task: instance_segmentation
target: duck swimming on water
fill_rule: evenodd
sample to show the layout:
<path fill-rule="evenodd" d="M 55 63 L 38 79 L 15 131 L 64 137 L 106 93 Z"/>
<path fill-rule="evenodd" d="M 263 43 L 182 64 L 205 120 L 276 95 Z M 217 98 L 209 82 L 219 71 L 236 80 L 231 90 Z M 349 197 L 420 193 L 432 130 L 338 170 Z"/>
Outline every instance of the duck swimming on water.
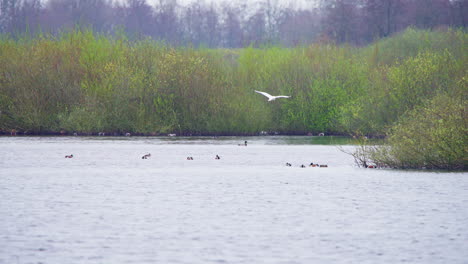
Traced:
<path fill-rule="evenodd" d="M 247 141 L 245 141 L 244 144 L 238 144 L 238 146 L 247 146 Z"/>

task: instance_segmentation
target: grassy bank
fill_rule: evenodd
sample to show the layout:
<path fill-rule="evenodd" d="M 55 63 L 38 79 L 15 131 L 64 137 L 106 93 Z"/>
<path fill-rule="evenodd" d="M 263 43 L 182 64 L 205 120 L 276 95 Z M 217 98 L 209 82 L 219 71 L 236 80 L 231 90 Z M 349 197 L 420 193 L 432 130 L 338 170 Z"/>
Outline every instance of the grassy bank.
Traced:
<path fill-rule="evenodd" d="M 0 42 L 0 130 L 7 134 L 13 129 L 19 132 L 38 133 L 115 133 L 152 134 L 169 133 L 202 135 L 248 135 L 266 131 L 274 131 L 287 134 L 302 134 L 311 133 L 383 135 L 405 114 L 440 93 L 459 98 L 466 97 L 468 54 L 468 34 L 460 30 L 424 31 L 409 29 L 403 33 L 362 48 L 319 44 L 291 49 L 275 47 L 226 50 L 175 48 L 151 40 L 132 42 L 123 37 L 102 36 L 89 31 L 77 31 L 54 37 L 44 36 L 32 39 L 27 38 L 15 40 L 2 35 Z M 253 90 L 260 90 L 275 94 L 292 95 L 290 99 L 268 102 Z"/>

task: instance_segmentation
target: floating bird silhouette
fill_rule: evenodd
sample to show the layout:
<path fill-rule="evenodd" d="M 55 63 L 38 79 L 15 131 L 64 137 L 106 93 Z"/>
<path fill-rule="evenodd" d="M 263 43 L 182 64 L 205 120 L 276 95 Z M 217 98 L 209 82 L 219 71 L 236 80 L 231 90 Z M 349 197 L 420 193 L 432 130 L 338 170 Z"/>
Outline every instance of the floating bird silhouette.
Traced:
<path fill-rule="evenodd" d="M 268 101 L 272 101 L 278 98 L 290 98 L 290 96 L 281 95 L 277 96 L 273 96 L 265 92 L 255 90 L 255 92 L 256 92 L 265 96 L 268 98 Z"/>

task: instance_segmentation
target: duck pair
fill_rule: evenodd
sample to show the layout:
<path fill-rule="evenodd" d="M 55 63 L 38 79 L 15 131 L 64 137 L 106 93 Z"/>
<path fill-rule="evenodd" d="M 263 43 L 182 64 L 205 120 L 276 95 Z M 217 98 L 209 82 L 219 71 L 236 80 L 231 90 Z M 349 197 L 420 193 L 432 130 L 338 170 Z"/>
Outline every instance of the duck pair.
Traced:
<path fill-rule="evenodd" d="M 321 165 L 319 164 L 310 163 L 309 167 L 323 167 L 321 168 L 325 167 L 328 167 L 328 165 L 324 164 Z"/>
<path fill-rule="evenodd" d="M 245 141 L 244 144 L 238 144 L 238 146 L 247 146 L 247 141 Z"/>
<path fill-rule="evenodd" d="M 149 153 L 144 155 L 143 154 L 142 159 L 147 159 L 152 156 L 151 155 L 150 153 Z"/>
<path fill-rule="evenodd" d="M 190 160 L 194 160 L 193 157 L 189 156 L 185 159 Z M 216 159 L 218 160 L 221 159 L 219 155 L 216 155 L 215 158 Z"/>
<path fill-rule="evenodd" d="M 321 164 L 323 165 L 316 164 L 312 164 L 308 166 L 310 167 L 314 167 L 327 168 L 328 166 L 329 165 Z"/>
<path fill-rule="evenodd" d="M 66 155 L 65 158 L 73 158 L 73 154 L 69 155 Z"/>

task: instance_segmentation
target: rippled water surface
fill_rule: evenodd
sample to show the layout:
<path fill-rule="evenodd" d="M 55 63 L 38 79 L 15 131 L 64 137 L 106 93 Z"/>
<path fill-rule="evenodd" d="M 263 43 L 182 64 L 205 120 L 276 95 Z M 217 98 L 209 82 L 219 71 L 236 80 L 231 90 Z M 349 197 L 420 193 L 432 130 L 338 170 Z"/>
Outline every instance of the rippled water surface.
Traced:
<path fill-rule="evenodd" d="M 356 168 L 351 157 L 341 152 L 334 144 L 350 143 L 341 138 L 309 137 L 196 138 L 123 138 L 29 137 L 19 138 L 1 137 L 0 142 L 0 263 L 196 263 L 453 263 L 468 263 L 468 175 L 464 173 L 444 173 L 364 169 Z M 298 167 L 309 162 L 328 164 L 328 168 Z M 149 159 L 140 159 L 146 153 L 153 154 Z M 248 146 L 237 146 L 248 139 Z M 344 149 L 352 149 L 353 145 L 345 145 Z M 71 153 L 75 158 L 64 159 Z M 221 160 L 214 160 L 215 155 L 221 156 Z M 286 162 L 292 163 L 292 167 L 285 167 Z M 185 160 L 190 155 L 194 160 Z"/>

